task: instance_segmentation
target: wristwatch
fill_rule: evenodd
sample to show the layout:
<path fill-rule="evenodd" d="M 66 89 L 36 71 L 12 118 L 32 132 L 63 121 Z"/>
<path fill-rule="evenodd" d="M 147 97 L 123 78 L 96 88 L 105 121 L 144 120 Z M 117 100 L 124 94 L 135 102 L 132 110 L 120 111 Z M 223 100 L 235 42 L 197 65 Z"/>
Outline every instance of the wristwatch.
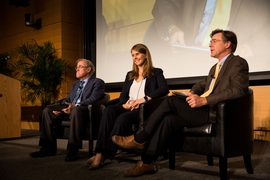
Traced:
<path fill-rule="evenodd" d="M 144 96 L 145 101 L 147 102 L 148 101 L 148 97 L 146 96 Z"/>

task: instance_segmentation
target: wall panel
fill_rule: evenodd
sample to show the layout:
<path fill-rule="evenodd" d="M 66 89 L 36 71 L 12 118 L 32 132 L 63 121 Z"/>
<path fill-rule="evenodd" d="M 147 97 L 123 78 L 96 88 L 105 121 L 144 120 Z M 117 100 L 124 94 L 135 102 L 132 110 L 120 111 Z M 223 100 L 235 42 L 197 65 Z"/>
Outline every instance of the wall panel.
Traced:
<path fill-rule="evenodd" d="M 30 41 L 31 39 L 35 39 L 39 44 L 43 44 L 46 41 L 51 41 L 58 50 L 58 55 L 69 62 L 73 65 L 78 58 L 82 57 L 83 52 L 82 29 L 82 0 L 30 0 L 30 6 L 26 7 L 17 7 L 9 5 L 8 0 L 0 1 L 0 22 L 1 26 L 0 31 L 0 53 L 11 52 L 13 48 L 22 43 Z M 41 18 L 42 20 L 42 28 L 38 30 L 25 26 L 25 20 L 24 16 L 26 13 L 30 13 L 34 15 L 34 20 Z M 63 98 L 65 97 L 70 89 L 70 85 L 75 79 L 75 73 L 68 73 L 63 77 L 65 80 L 62 85 Z M 29 103 L 23 103 L 22 105 L 33 106 Z M 34 105 L 41 105 L 38 101 Z"/>

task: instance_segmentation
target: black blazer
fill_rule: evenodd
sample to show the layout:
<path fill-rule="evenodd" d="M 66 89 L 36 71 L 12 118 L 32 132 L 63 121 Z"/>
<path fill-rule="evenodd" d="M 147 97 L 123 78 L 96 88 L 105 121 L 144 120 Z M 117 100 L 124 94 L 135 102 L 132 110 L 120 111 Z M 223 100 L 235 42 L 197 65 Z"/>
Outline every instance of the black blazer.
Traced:
<path fill-rule="evenodd" d="M 163 74 L 163 70 L 159 68 L 154 68 L 154 76 L 150 78 L 146 78 L 146 82 L 144 91 L 146 95 L 152 98 L 154 98 L 164 96 L 169 93 L 169 88 Z M 126 76 L 125 81 L 123 86 L 122 91 L 120 95 L 120 104 L 123 104 L 127 102 L 129 98 L 129 91 L 131 86 L 134 79 L 131 80 L 130 81 L 128 76 L 130 72 L 128 72 Z"/>
<path fill-rule="evenodd" d="M 91 76 L 85 86 L 81 96 L 81 101 L 79 104 L 82 106 L 86 106 L 90 104 L 91 104 L 104 96 L 105 90 L 105 84 L 103 80 L 98 78 L 96 78 L 93 76 Z M 66 99 L 62 101 L 62 105 L 63 104 L 66 102 L 67 102 L 71 103 L 75 96 L 79 86 L 80 82 L 80 80 L 78 80 L 73 83 L 69 94 Z"/>

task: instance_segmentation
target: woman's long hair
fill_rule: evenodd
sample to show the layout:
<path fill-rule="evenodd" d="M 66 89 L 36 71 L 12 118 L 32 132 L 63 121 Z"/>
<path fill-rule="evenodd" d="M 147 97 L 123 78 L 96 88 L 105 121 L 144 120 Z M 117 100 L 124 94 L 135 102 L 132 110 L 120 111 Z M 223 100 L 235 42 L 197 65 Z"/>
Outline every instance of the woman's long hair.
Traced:
<path fill-rule="evenodd" d="M 148 48 L 143 44 L 136 44 L 131 48 L 131 52 L 133 50 L 138 51 L 138 52 L 146 55 L 146 58 L 143 63 L 144 63 L 143 73 L 143 77 L 145 78 L 149 78 L 153 76 L 154 76 L 154 69 L 150 52 Z M 129 74 L 129 80 L 134 79 L 136 80 L 139 76 L 139 70 L 138 66 L 134 63 L 133 62 L 132 70 Z"/>

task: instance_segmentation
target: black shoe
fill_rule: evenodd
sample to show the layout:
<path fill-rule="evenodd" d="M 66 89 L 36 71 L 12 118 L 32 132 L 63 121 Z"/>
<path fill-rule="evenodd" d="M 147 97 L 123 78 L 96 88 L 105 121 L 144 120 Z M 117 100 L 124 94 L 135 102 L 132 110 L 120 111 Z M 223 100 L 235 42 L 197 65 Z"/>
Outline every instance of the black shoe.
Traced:
<path fill-rule="evenodd" d="M 56 153 L 52 150 L 46 150 L 46 149 L 42 147 L 39 151 L 33 152 L 29 154 L 32 158 L 37 158 L 51 156 L 55 156 Z"/>
<path fill-rule="evenodd" d="M 66 163 L 67 162 L 76 161 L 79 157 L 79 152 L 77 151 L 69 151 L 65 158 Z"/>

